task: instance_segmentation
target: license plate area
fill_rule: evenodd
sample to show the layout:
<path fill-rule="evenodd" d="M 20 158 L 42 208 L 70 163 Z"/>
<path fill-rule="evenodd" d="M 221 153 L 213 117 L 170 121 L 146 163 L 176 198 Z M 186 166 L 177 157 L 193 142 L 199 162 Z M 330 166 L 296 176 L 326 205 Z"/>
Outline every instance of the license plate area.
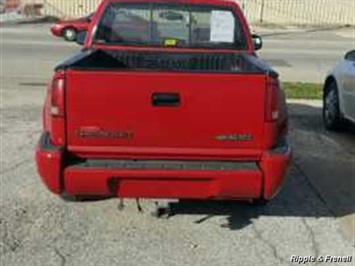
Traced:
<path fill-rule="evenodd" d="M 208 179 L 195 179 L 191 178 L 185 179 L 166 179 L 162 178 L 156 179 L 151 178 L 149 179 L 136 179 L 118 179 L 117 196 L 121 198 L 130 198 L 134 197 L 138 194 L 142 198 L 158 198 L 162 199 L 171 198 L 184 198 L 188 199 L 209 198 L 216 196 L 218 189 L 218 185 L 214 180 Z"/>

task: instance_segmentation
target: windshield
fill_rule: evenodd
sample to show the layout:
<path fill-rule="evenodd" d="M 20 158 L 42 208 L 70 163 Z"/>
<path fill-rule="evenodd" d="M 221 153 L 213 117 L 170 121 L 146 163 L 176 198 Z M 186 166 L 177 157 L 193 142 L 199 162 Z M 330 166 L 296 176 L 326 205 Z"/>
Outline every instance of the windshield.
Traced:
<path fill-rule="evenodd" d="M 110 3 L 106 9 L 99 24 L 94 41 L 97 44 L 108 44 L 131 45 L 196 48 L 245 49 L 248 48 L 239 22 L 231 9 L 211 6 L 172 4 L 128 3 Z"/>

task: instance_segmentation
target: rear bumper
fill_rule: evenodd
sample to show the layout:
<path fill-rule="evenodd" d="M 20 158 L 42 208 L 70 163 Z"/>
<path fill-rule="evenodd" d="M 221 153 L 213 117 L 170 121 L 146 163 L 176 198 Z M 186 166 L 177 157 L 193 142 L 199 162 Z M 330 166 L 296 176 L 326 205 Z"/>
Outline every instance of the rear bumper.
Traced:
<path fill-rule="evenodd" d="M 166 198 L 189 199 L 248 199 L 263 198 L 270 199 L 276 195 L 281 188 L 286 175 L 286 171 L 291 155 L 291 150 L 287 142 L 283 142 L 274 150 L 265 153 L 260 162 L 186 162 L 166 161 L 162 164 L 132 161 L 110 161 L 94 160 L 90 163 L 86 162 L 74 164 L 66 164 L 66 156 L 61 148 L 52 146 L 49 141 L 48 137 L 45 133 L 41 138 L 36 150 L 36 161 L 39 174 L 49 190 L 56 194 L 67 193 L 72 195 L 113 196 L 128 198 Z"/>
<path fill-rule="evenodd" d="M 35 155 L 37 170 L 44 183 L 50 191 L 56 194 L 61 194 L 64 187 L 62 183 L 63 175 L 63 171 L 62 167 L 64 159 L 63 156 L 63 150 L 59 147 L 53 146 L 50 142 L 48 134 L 44 133 L 41 137 L 36 148 Z"/>
<path fill-rule="evenodd" d="M 275 148 L 264 153 L 261 160 L 259 164 L 261 170 L 263 174 L 263 193 L 262 197 L 265 199 L 271 199 L 277 195 L 280 191 L 285 181 L 287 174 L 288 167 L 291 160 L 292 154 L 292 150 L 286 138 L 283 138 L 278 144 Z"/>

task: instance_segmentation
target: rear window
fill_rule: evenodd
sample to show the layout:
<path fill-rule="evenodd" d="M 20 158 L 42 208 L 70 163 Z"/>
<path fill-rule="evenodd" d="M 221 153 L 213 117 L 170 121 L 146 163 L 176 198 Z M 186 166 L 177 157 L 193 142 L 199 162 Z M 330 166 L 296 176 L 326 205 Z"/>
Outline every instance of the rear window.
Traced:
<path fill-rule="evenodd" d="M 110 3 L 106 9 L 99 23 L 94 42 L 97 44 L 108 44 L 167 47 L 200 48 L 239 49 L 246 49 L 247 47 L 243 32 L 239 21 L 231 9 L 213 6 L 184 5 L 180 4 L 136 3 Z"/>

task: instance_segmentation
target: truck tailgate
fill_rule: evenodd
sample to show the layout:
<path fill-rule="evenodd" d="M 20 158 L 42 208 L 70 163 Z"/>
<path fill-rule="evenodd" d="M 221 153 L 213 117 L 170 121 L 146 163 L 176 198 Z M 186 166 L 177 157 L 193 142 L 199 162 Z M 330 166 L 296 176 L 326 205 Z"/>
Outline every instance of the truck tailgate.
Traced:
<path fill-rule="evenodd" d="M 209 154 L 214 157 L 225 156 L 234 157 L 241 153 L 245 157 L 256 156 L 262 145 L 263 135 L 266 76 L 262 74 L 198 73 L 185 73 L 150 71 L 89 71 L 72 69 L 67 71 L 66 115 L 67 119 L 67 141 L 69 151 L 73 153 L 90 155 L 96 157 L 113 155 L 120 156 L 137 155 L 156 156 L 166 154 L 180 156 Z"/>

